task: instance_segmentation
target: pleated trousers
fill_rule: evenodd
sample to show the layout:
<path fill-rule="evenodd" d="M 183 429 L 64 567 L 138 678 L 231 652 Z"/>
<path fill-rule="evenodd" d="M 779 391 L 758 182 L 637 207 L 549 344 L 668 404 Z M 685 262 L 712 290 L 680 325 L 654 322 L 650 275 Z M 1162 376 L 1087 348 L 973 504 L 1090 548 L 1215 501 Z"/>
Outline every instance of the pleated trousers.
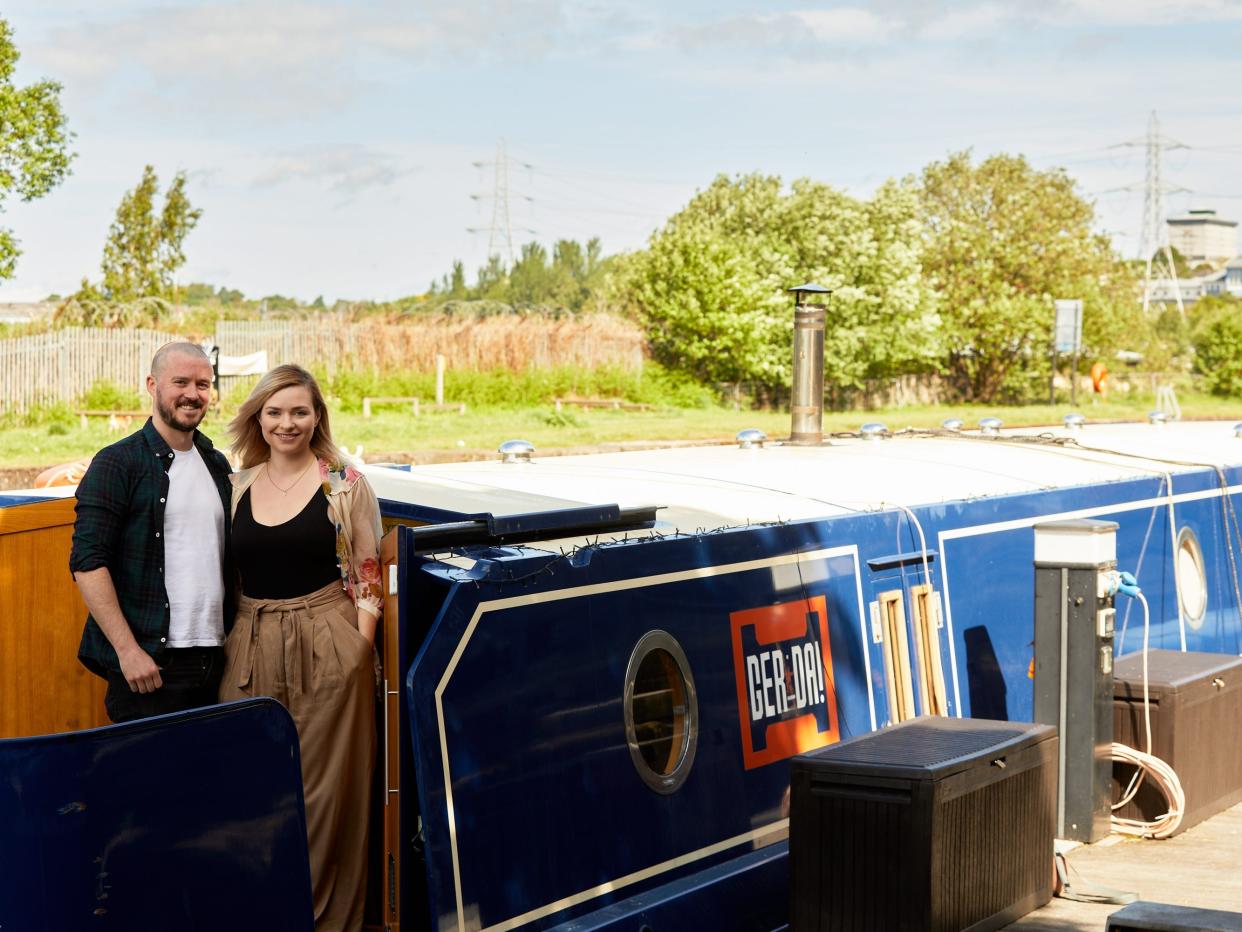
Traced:
<path fill-rule="evenodd" d="M 292 716 L 299 736 L 316 932 L 357 932 L 362 926 L 366 884 L 369 807 L 375 752 L 375 666 L 373 646 L 358 632 L 356 607 L 338 582 L 302 597 L 275 601 L 241 597 L 234 625 L 225 645 L 225 662 L 220 691 L 220 701 L 267 695 L 280 701 Z"/>

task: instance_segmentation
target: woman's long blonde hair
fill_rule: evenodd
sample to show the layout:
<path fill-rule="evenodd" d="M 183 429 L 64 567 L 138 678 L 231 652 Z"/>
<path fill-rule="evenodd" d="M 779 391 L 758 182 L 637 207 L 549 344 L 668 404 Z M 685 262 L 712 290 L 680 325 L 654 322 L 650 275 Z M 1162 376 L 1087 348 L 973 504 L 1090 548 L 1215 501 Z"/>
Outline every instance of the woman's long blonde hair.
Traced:
<path fill-rule="evenodd" d="M 297 365 L 285 364 L 274 368 L 261 378 L 228 426 L 232 451 L 240 460 L 242 468 L 250 468 L 270 459 L 270 449 L 263 437 L 259 422 L 259 414 L 272 395 L 286 388 L 300 386 L 308 388 L 318 420 L 310 444 L 311 451 L 319 458 L 329 463 L 339 462 L 340 452 L 332 438 L 328 413 L 321 390 L 311 373 Z"/>

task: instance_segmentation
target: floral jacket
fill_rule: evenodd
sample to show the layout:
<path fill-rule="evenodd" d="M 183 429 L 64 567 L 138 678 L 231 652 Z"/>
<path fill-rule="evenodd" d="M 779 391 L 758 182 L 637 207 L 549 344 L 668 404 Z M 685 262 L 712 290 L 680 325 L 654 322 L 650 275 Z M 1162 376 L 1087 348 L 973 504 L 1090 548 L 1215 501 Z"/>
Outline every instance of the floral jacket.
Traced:
<path fill-rule="evenodd" d="M 344 588 L 359 610 L 365 610 L 379 619 L 382 613 L 383 599 L 380 575 L 379 548 L 382 531 L 378 502 L 372 489 L 361 472 L 354 467 L 337 462 L 330 463 L 320 458 L 318 464 L 322 490 L 328 500 L 328 513 L 336 529 L 336 554 Z M 233 486 L 231 509 L 234 516 L 241 497 L 261 473 L 263 467 L 257 466 L 232 474 L 231 479 Z"/>

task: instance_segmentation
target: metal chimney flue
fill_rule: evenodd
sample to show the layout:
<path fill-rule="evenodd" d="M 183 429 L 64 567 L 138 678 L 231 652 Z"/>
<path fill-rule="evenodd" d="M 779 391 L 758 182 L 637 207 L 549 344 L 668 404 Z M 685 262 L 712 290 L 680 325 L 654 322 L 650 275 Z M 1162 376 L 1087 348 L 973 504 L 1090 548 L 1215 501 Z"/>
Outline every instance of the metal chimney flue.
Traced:
<path fill-rule="evenodd" d="M 827 297 L 832 291 L 817 284 L 808 283 L 788 289 L 795 297 L 790 443 L 796 445 L 820 445 L 823 439 L 824 340 Z"/>

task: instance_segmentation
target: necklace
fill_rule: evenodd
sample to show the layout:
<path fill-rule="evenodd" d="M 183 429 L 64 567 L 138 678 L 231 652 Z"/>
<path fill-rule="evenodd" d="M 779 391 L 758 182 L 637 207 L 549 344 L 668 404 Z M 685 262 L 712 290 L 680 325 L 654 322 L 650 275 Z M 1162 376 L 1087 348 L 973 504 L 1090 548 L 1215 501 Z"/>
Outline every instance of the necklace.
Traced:
<path fill-rule="evenodd" d="M 287 495 L 290 490 L 301 480 L 308 471 L 310 467 L 316 460 L 312 458 L 307 465 L 290 485 L 282 488 L 272 479 L 269 468 L 270 462 L 264 464 L 264 473 L 270 484 L 284 495 Z"/>

